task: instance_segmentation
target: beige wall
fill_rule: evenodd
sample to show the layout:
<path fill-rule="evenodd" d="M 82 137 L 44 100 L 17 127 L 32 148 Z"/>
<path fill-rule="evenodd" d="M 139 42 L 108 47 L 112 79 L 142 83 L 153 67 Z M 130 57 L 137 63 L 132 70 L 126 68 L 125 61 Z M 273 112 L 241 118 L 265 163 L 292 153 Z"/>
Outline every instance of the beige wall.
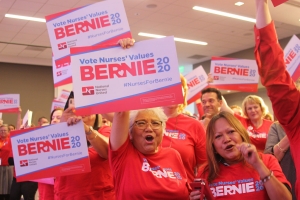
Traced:
<path fill-rule="evenodd" d="M 48 118 L 50 117 L 51 104 L 54 97 L 54 93 L 52 73 L 52 68 L 43 66 L 35 66 L 5 63 L 0 63 L 0 94 L 4 94 L 13 93 L 20 94 L 20 102 L 22 110 L 22 118 L 28 109 L 33 110 L 33 118 L 32 123 L 37 124 L 38 117 L 44 116 Z M 3 113 L 3 117 L 4 123 L 10 123 L 15 125 L 17 118 L 17 114 L 11 114 Z"/>

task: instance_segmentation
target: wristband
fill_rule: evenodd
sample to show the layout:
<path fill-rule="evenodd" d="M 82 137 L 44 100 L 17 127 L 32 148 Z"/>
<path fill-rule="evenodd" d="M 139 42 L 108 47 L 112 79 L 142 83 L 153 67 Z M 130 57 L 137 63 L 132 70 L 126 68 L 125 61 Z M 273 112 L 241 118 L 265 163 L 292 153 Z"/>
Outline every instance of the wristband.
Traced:
<path fill-rule="evenodd" d="M 273 171 L 269 171 L 271 172 L 270 175 L 266 176 L 266 177 L 261 179 L 262 182 L 264 183 L 271 179 L 271 178 L 273 175 Z"/>

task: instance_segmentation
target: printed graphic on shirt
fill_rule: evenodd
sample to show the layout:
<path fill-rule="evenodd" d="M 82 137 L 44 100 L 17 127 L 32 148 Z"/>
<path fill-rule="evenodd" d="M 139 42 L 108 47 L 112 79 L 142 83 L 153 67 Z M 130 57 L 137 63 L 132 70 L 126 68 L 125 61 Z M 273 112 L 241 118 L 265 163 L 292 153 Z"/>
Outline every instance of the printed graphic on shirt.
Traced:
<path fill-rule="evenodd" d="M 249 136 L 253 138 L 267 138 L 267 133 L 263 132 L 264 133 L 260 133 L 254 130 L 252 126 L 248 126 L 248 130 L 247 128 Z"/>
<path fill-rule="evenodd" d="M 160 166 L 152 167 L 151 167 L 146 158 L 143 158 L 142 171 L 147 172 L 151 172 L 155 177 L 160 178 L 168 178 L 173 179 L 182 180 L 182 178 L 179 172 L 172 172 L 174 171 L 170 168 L 161 168 Z"/>
<path fill-rule="evenodd" d="M 264 188 L 262 181 L 258 180 L 254 180 L 253 178 L 248 178 L 250 179 L 245 179 L 230 181 L 225 182 L 221 181 L 210 184 L 209 185 L 213 195 L 216 197 L 231 195 L 241 194 L 248 193 L 259 192 L 265 189 Z"/>
<path fill-rule="evenodd" d="M 164 135 L 174 139 L 185 140 L 186 140 L 186 134 L 184 133 L 179 132 L 178 130 L 174 130 L 166 129 L 166 130 L 164 134 Z"/>

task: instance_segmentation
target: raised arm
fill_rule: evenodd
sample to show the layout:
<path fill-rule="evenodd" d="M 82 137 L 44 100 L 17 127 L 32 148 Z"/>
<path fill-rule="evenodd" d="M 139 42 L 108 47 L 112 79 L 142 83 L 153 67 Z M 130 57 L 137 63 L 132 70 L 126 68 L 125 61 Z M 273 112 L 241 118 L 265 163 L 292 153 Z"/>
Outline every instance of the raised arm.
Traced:
<path fill-rule="evenodd" d="M 96 130 L 91 129 L 89 125 L 84 123 L 84 128 L 87 139 L 91 144 L 99 155 L 101 157 L 105 159 L 109 158 L 108 157 L 108 138 L 104 136 L 101 134 Z M 79 122 L 83 118 L 80 116 L 76 116 L 73 111 L 74 110 L 72 106 L 68 108 L 63 112 L 60 122 L 67 122 L 69 126 L 70 125 L 73 125 Z"/>
<path fill-rule="evenodd" d="M 275 27 L 272 21 L 268 7 L 267 0 L 256 0 L 257 16 L 257 22 L 255 30 L 256 45 L 255 50 L 255 55 L 262 84 L 266 87 L 272 104 L 275 115 L 280 123 L 285 129 L 290 141 L 293 141 L 299 121 L 297 117 L 300 107 L 300 92 L 296 88 L 294 83 L 286 69 L 284 57 L 284 53 L 278 42 Z"/>
<path fill-rule="evenodd" d="M 94 148 L 99 155 L 101 157 L 105 159 L 109 158 L 108 157 L 108 144 L 109 140 L 108 137 L 105 136 L 101 134 L 96 130 L 94 130 L 90 129 L 90 126 L 88 126 L 85 124 L 84 123 L 84 128 L 86 135 L 86 137 L 87 139 Z"/>
<path fill-rule="evenodd" d="M 268 0 L 256 0 L 256 8 L 257 12 L 256 17 L 256 26 L 259 30 L 260 29 L 266 26 L 271 23 L 272 20 L 271 17 L 268 6 Z"/>
<path fill-rule="evenodd" d="M 17 115 L 17 119 L 16 130 L 19 130 L 21 128 L 22 122 L 22 118 L 21 117 L 22 111 L 21 107 L 19 107 L 19 111 Z"/>
<path fill-rule="evenodd" d="M 269 131 L 265 149 L 264 153 L 270 154 L 274 154 L 274 155 L 277 159 L 280 162 L 284 156 L 286 151 L 289 149 L 289 141 L 287 137 L 288 136 L 283 136 L 285 135 L 284 130 L 279 126 L 281 125 L 276 122 L 272 124 Z"/>
<path fill-rule="evenodd" d="M 222 102 L 220 112 L 224 111 L 228 112 L 232 114 L 234 114 L 233 110 L 228 106 L 227 102 L 223 96 L 222 97 Z"/>
<path fill-rule="evenodd" d="M 128 137 L 129 125 L 129 111 L 124 111 L 126 112 L 115 112 L 114 115 L 113 119 L 112 130 L 110 136 L 110 146 L 113 151 L 117 150 L 124 144 Z"/>

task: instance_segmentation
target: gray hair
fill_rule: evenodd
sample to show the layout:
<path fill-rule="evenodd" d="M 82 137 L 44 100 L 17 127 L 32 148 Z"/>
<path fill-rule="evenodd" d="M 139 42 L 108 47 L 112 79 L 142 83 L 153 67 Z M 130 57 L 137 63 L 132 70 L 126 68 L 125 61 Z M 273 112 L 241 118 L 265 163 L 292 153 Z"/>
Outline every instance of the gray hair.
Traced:
<path fill-rule="evenodd" d="M 163 113 L 163 109 L 159 107 L 155 108 L 150 108 L 139 110 L 134 110 L 130 111 L 129 126 L 130 127 L 129 130 L 131 133 L 133 125 L 138 114 L 143 111 L 151 111 L 155 113 L 162 123 L 163 133 L 166 127 L 166 122 L 168 119 L 164 112 Z"/>

